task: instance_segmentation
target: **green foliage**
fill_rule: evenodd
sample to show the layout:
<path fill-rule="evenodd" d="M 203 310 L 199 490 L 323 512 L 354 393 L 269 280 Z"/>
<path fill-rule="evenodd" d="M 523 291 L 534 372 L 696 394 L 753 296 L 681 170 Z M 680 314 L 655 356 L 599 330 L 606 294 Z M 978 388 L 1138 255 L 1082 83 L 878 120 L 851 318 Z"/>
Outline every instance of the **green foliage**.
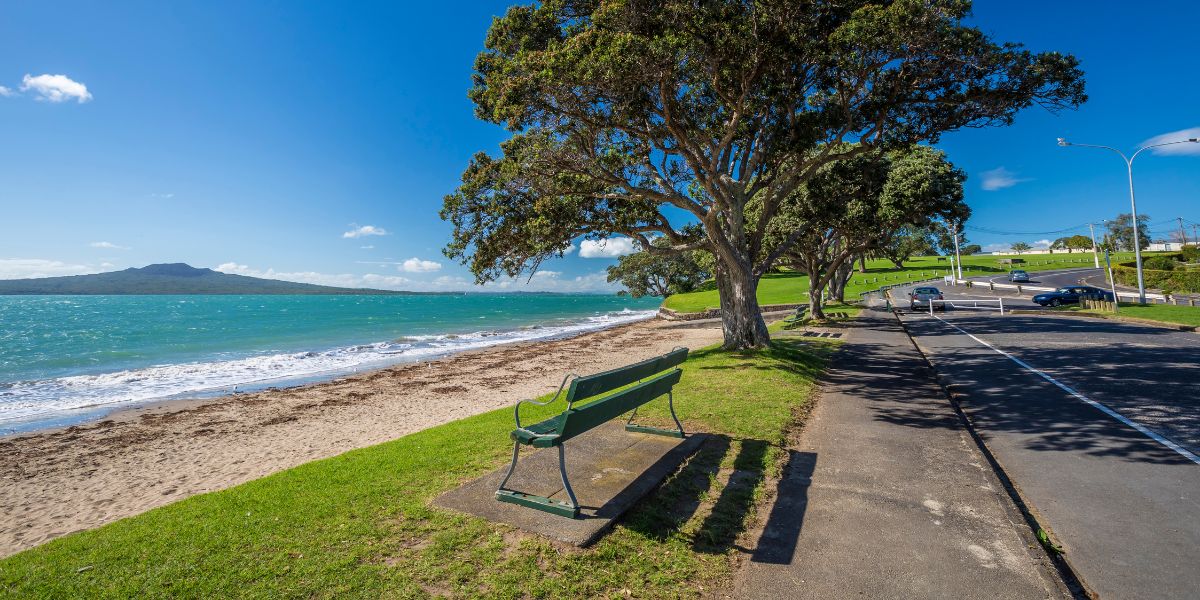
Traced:
<path fill-rule="evenodd" d="M 1093 246 L 1090 236 L 1078 235 L 1063 237 L 1054 240 L 1050 247 L 1057 250 L 1062 249 L 1089 249 Z"/>
<path fill-rule="evenodd" d="M 1185 256 L 1181 254 L 1165 254 L 1143 258 L 1143 278 L 1145 286 L 1150 289 L 1171 290 L 1179 292 L 1200 293 L 1200 270 L 1189 269 L 1178 261 Z M 1127 262 L 1113 265 L 1114 277 L 1119 284 L 1130 286 L 1137 286 L 1136 262 Z"/>
<path fill-rule="evenodd" d="M 812 285 L 809 297 L 814 316 L 821 317 L 820 305 L 821 292 L 829 285 L 833 296 L 840 298 L 841 285 L 849 275 L 847 261 L 873 249 L 890 256 L 898 265 L 914 253 L 932 250 L 942 231 L 950 236 L 950 230 L 939 225 L 943 220 L 960 223 L 968 217 L 970 210 L 963 201 L 962 183 L 967 176 L 946 159 L 942 152 L 923 145 L 885 153 L 865 153 L 825 166 L 782 205 L 779 216 L 768 229 L 771 245 L 780 245 L 779 240 L 795 240 L 795 244 L 782 255 L 786 264 L 809 275 Z"/>
<path fill-rule="evenodd" d="M 430 501 L 443 492 L 505 464 L 511 451 L 512 408 L 500 409 L 301 466 L 219 492 L 200 495 L 92 530 L 70 535 L 0 561 L 0 590 L 12 597 L 40 598 L 247 597 L 407 598 L 437 596 L 518 598 L 621 597 L 624 589 L 634 597 L 695 597 L 730 578 L 734 564 L 733 544 L 756 515 L 768 477 L 777 476 L 786 454 L 783 437 L 795 411 L 806 405 L 832 344 L 780 340 L 766 350 L 732 353 L 707 350 L 692 353 L 675 393 L 676 407 L 689 430 L 711 431 L 717 437 L 591 548 L 567 551 L 553 542 L 480 519 L 430 507 Z M 638 413 L 650 423 L 670 421 L 662 401 Z M 531 422 L 563 409 L 561 402 L 546 408 L 528 407 Z"/>
<path fill-rule="evenodd" d="M 1086 100 L 1082 73 L 1074 57 L 1053 52 L 1036 54 L 1010 43 L 995 43 L 979 30 L 963 25 L 971 4 L 962 0 L 821 3 L 667 0 L 659 2 L 580 2 L 559 0 L 512 7 L 492 24 L 477 60 L 470 97 L 480 118 L 511 130 L 498 159 L 478 153 L 464 171 L 460 187 L 445 198 L 442 216 L 455 226 L 445 254 L 468 265 L 478 281 L 519 275 L 564 252 L 577 237 L 629 236 L 648 246 L 650 236 L 664 235 L 675 251 L 707 249 L 716 257 L 716 278 L 727 288 L 726 346 L 760 346 L 767 340 L 752 300 L 757 280 L 792 241 L 765 252 L 765 234 L 783 202 L 824 165 L 862 153 L 905 148 L 962 128 L 1011 124 L 1017 111 L 1035 104 L 1054 110 L 1076 107 Z M 675 231 L 663 210 L 667 207 L 689 213 L 699 225 L 695 230 Z M 860 140 L 855 146 L 826 143 L 846 139 Z M 753 201 L 758 218 L 747 214 Z"/>
<path fill-rule="evenodd" d="M 1183 247 L 1181 254 L 1181 259 L 1187 263 L 1200 263 L 1200 246 L 1194 245 L 1188 245 Z"/>
<path fill-rule="evenodd" d="M 1025 242 L 1017 242 L 1011 245 L 1011 249 L 1015 252 L 1019 254 L 1028 251 L 1032 249 L 1031 245 Z"/>
<path fill-rule="evenodd" d="M 1163 271 L 1172 271 L 1176 269 L 1176 266 L 1180 264 L 1173 256 L 1160 255 L 1146 258 L 1142 261 L 1144 269 L 1158 270 Z"/>
<path fill-rule="evenodd" d="M 983 251 L 982 247 L 978 244 L 968 244 L 960 248 L 960 253 L 963 255 L 972 255 L 981 253 Z"/>
<path fill-rule="evenodd" d="M 671 253 L 652 251 L 642 251 L 620 257 L 617 264 L 607 267 L 607 281 L 612 282 L 621 282 L 633 297 L 652 296 L 667 296 L 671 294 L 691 292 L 712 276 L 711 267 L 705 268 L 705 264 L 712 264 L 711 255 L 705 251 L 694 251 L 683 253 Z M 667 241 L 660 238 L 651 242 L 656 249 L 667 245 Z"/>

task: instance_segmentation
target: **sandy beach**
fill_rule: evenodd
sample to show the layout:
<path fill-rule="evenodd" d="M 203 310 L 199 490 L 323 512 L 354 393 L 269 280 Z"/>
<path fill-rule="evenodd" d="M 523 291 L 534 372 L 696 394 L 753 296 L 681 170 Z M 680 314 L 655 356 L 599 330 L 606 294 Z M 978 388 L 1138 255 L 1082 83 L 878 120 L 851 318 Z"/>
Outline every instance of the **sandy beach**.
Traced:
<path fill-rule="evenodd" d="M 651 320 L 557 340 L 506 345 L 423 363 L 405 364 L 322 383 L 200 400 L 178 401 L 121 411 L 94 423 L 0 439 L 0 556 L 6 556 L 72 532 L 95 527 L 197 494 L 223 489 L 313 460 L 328 457 L 554 391 L 567 372 L 594 373 L 662 353 L 677 345 L 699 348 L 721 340 L 720 326 L 698 327 Z"/>

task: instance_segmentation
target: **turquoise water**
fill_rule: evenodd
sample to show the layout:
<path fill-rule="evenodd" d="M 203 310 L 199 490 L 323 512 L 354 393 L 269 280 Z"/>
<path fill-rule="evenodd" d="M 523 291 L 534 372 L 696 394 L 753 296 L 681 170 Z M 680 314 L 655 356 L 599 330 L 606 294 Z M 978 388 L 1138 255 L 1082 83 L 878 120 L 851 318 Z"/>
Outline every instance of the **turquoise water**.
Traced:
<path fill-rule="evenodd" d="M 470 294 L 459 296 L 0 296 L 0 433 L 57 424 L 80 415 L 95 415 L 122 405 L 173 397 L 198 396 L 305 380 L 399 362 L 421 360 L 459 351 L 510 342 L 558 337 L 650 317 L 660 301 L 653 298 L 634 299 L 612 295 L 534 295 Z"/>

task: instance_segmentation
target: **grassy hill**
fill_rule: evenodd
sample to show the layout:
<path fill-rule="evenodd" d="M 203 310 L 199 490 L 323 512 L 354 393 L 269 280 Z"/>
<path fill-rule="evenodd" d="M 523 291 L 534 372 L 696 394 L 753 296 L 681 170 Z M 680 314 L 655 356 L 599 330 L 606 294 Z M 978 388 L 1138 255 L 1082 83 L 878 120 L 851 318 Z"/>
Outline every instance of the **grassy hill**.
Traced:
<path fill-rule="evenodd" d="M 291 294 L 330 295 L 368 294 L 374 295 L 415 294 L 420 292 L 402 292 L 360 288 L 342 288 L 251 277 L 224 273 L 205 268 L 195 268 L 182 263 L 152 265 L 99 274 L 12 280 L 0 280 L 0 295 L 147 295 L 170 294 L 256 294 L 279 295 Z"/>
<path fill-rule="evenodd" d="M 859 293 L 876 289 L 880 286 L 949 275 L 950 263 L 945 257 L 928 256 L 914 258 L 906 262 L 904 269 L 898 269 L 888 260 L 869 260 L 867 273 L 855 272 L 846 288 L 846 300 L 856 299 Z M 1009 266 L 1000 264 L 1000 260 L 1018 258 L 1026 261 L 1016 267 L 1030 271 L 1093 267 L 1092 254 L 1072 254 L 995 256 L 991 255 L 963 256 L 964 277 L 1008 272 Z M 760 305 L 807 303 L 808 275 L 786 272 L 766 275 L 760 282 L 757 295 Z M 709 285 L 709 289 L 685 294 L 672 295 L 664 300 L 663 306 L 679 312 L 697 312 L 720 306 L 718 292 Z M 1132 260 L 1132 252 L 1113 256 L 1113 262 Z"/>

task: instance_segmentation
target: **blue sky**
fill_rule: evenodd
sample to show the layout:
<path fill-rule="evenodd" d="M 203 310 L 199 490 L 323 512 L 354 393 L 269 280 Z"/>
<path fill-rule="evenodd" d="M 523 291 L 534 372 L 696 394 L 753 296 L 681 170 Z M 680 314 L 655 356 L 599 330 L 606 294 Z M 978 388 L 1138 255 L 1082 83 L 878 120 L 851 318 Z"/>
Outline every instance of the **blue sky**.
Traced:
<path fill-rule="evenodd" d="M 341 4 L 325 2 L 64 2 L 9 0 L 0 10 L 0 272 L 0 278 L 87 273 L 176 260 L 236 272 L 332 284 L 415 289 L 464 289 L 470 275 L 439 253 L 451 229 L 436 216 L 443 195 L 453 189 L 471 153 L 495 150 L 505 133 L 476 119 L 466 96 L 472 65 L 492 16 L 504 12 L 507 2 Z M 1182 0 L 1143 4 L 1014 2 L 978 1 L 974 22 L 999 39 L 1022 42 L 1035 50 L 1061 50 L 1081 57 L 1091 99 L 1081 110 L 1053 116 L 1035 107 L 1021 114 L 1013 127 L 950 133 L 937 145 L 970 174 L 966 196 L 974 211 L 968 238 L 986 246 L 1055 238 L 1061 230 L 1129 211 L 1124 167 L 1118 157 L 1100 150 L 1056 147 L 1055 137 L 1128 149 L 1156 136 L 1200 127 L 1200 78 L 1195 76 L 1195 26 L 1200 20 L 1200 5 Z M 1143 155 L 1135 165 L 1140 209 L 1165 236 L 1176 216 L 1200 223 L 1200 144 L 1191 155 Z M 546 265 L 530 288 L 572 291 L 606 289 L 603 271 L 616 244 L 604 249 L 588 248 Z"/>

